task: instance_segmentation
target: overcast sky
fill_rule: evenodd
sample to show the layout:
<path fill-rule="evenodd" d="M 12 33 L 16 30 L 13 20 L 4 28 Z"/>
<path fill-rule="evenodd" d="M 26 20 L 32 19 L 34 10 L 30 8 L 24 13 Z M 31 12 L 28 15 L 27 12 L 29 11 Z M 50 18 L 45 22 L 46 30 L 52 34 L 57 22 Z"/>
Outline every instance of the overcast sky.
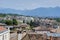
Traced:
<path fill-rule="evenodd" d="M 28 10 L 33 9 L 40 7 L 54 7 L 59 6 L 60 8 L 60 0 L 0 0 L 0 8 L 8 8 L 21 10 L 26 9 L 30 9 Z"/>

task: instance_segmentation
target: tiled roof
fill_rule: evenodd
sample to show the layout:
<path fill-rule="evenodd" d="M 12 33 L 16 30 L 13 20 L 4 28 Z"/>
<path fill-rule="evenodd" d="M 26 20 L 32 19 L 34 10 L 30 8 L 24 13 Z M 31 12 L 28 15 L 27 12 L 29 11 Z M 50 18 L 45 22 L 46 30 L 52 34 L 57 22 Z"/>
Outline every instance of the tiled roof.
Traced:
<path fill-rule="evenodd" d="M 1 23 L 0 24 L 2 26 L 6 25 L 7 24 Z"/>
<path fill-rule="evenodd" d="M 1 26 L 0 27 L 0 33 L 1 33 L 7 30 L 7 29 Z"/>

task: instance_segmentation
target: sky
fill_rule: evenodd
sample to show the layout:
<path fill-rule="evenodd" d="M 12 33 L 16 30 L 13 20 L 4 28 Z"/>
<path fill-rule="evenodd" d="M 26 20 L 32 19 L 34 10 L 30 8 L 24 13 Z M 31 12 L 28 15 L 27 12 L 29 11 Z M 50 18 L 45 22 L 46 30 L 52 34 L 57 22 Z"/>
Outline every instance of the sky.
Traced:
<path fill-rule="evenodd" d="M 41 7 L 56 7 L 56 6 L 60 7 L 60 0 L 0 0 L 0 8 L 8 8 L 20 10 L 24 10 L 28 9 L 29 10 Z"/>

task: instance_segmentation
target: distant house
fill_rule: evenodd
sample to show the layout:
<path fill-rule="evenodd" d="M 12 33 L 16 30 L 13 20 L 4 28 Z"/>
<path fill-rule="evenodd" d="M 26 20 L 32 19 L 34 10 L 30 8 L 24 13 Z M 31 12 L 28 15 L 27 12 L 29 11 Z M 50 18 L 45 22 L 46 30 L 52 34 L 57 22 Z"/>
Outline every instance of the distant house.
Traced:
<path fill-rule="evenodd" d="M 0 27 L 0 40 L 10 40 L 10 30 L 5 28 L 1 26 Z"/>
<path fill-rule="evenodd" d="M 56 25 L 54 25 L 53 28 L 58 29 L 60 28 L 60 26 Z"/>
<path fill-rule="evenodd" d="M 3 20 L 12 20 L 13 18 L 13 16 L 8 15 L 4 17 Z"/>
<path fill-rule="evenodd" d="M 6 28 L 13 29 L 15 27 L 13 26 L 6 26 L 8 25 L 4 26 Z"/>
<path fill-rule="evenodd" d="M 60 33 L 47 33 L 47 39 L 50 40 L 60 40 Z"/>
<path fill-rule="evenodd" d="M 3 20 L 3 17 L 0 17 L 0 20 Z"/>
<path fill-rule="evenodd" d="M 23 29 L 25 29 L 30 25 L 28 25 L 25 23 L 24 23 L 19 26 Z"/>
<path fill-rule="evenodd" d="M 20 31 L 24 30 L 29 27 L 30 27 L 28 24 L 24 23 L 21 24 L 16 26 L 12 27 L 17 29 L 15 30 L 20 30 Z"/>
<path fill-rule="evenodd" d="M 6 24 L 2 23 L 0 23 L 0 26 L 6 26 Z"/>
<path fill-rule="evenodd" d="M 47 26 L 40 26 L 32 28 L 36 31 L 50 31 L 45 27 Z"/>
<path fill-rule="evenodd" d="M 28 24 L 24 23 L 20 25 L 22 27 L 26 27 L 27 25 Z"/>
<path fill-rule="evenodd" d="M 51 31 L 56 33 L 60 33 L 60 28 L 58 29 L 52 29 Z"/>
<path fill-rule="evenodd" d="M 2 26 L 8 29 L 9 27 L 9 29 L 13 29 L 13 26 L 9 26 L 3 23 L 0 23 L 0 26 Z"/>

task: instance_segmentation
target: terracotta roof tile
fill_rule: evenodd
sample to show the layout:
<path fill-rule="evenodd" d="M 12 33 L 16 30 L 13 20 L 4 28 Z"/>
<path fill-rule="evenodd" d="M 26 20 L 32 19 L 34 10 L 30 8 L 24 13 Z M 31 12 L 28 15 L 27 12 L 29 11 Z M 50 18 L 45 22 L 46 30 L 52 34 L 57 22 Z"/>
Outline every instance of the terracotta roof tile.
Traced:
<path fill-rule="evenodd" d="M 7 29 L 1 26 L 0 27 L 0 32 L 5 30 Z"/>

